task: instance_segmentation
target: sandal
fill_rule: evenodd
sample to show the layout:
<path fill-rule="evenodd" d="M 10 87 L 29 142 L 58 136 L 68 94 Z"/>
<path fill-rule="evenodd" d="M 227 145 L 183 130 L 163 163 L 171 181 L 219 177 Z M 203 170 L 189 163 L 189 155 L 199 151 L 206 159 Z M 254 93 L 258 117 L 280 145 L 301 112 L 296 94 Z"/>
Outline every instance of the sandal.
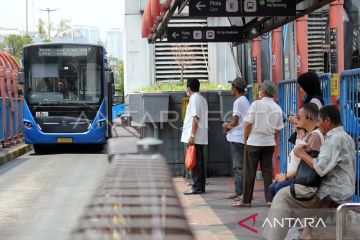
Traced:
<path fill-rule="evenodd" d="M 232 200 L 237 201 L 242 201 L 242 196 L 240 195 L 236 197 Z"/>
<path fill-rule="evenodd" d="M 236 207 L 243 208 L 247 208 L 251 207 L 251 204 L 250 203 L 246 203 L 246 204 L 242 202 L 236 202 L 231 206 Z"/>
<path fill-rule="evenodd" d="M 226 198 L 227 199 L 234 199 L 240 196 L 240 195 L 235 194 L 237 193 L 231 193 L 233 194 L 229 194 Z"/>

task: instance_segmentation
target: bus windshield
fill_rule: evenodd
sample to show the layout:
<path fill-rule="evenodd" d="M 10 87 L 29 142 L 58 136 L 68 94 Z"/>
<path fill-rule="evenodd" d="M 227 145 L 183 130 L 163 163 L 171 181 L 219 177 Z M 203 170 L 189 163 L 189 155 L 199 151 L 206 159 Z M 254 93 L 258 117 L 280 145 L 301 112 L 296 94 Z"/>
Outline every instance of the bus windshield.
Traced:
<path fill-rule="evenodd" d="M 99 103 L 102 99 L 102 63 L 101 54 L 99 54 L 99 48 L 94 46 L 58 45 L 43 46 L 29 47 L 24 59 L 24 70 L 28 80 L 25 86 L 26 97 L 29 104 L 60 103 Z"/>

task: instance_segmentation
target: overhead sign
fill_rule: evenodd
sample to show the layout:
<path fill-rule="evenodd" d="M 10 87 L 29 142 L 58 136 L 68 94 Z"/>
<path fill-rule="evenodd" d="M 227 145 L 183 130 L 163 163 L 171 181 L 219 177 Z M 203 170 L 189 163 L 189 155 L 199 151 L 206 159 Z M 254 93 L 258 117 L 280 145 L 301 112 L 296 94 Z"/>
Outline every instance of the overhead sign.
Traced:
<path fill-rule="evenodd" d="M 296 16 L 296 0 L 189 0 L 189 15 L 192 16 L 220 17 L 237 16 Z"/>
<path fill-rule="evenodd" d="M 168 42 L 234 42 L 238 41 L 242 38 L 241 27 L 168 27 L 167 32 L 167 38 Z"/>

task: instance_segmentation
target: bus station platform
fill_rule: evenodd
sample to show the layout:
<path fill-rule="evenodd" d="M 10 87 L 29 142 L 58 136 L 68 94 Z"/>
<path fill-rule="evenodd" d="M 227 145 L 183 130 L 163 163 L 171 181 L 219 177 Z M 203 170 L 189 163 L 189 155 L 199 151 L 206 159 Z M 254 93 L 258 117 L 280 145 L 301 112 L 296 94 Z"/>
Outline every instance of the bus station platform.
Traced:
<path fill-rule="evenodd" d="M 184 195 L 183 192 L 187 190 L 190 179 L 179 178 L 177 176 L 173 181 L 187 218 L 196 240 L 250 240 L 265 239 L 262 235 L 262 226 L 267 216 L 269 209 L 266 205 L 264 197 L 263 185 L 263 181 L 256 181 L 255 184 L 252 207 L 248 208 L 242 208 L 232 207 L 234 201 L 225 197 L 233 191 L 233 178 L 227 177 L 207 178 L 206 193 L 198 195 Z M 336 226 L 327 226 L 326 228 L 320 227 L 313 230 L 313 236 L 306 239 L 335 239 Z M 286 239 L 304 239 L 300 233 L 299 229 L 291 228 Z M 352 232 L 352 235 L 348 234 L 342 239 L 358 239 L 359 235 Z"/>

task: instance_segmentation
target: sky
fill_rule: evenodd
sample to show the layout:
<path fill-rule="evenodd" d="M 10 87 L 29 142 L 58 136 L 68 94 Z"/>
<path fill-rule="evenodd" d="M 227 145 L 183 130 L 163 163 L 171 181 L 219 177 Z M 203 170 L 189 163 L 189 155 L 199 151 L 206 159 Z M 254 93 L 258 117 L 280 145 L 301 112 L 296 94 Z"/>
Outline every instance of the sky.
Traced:
<path fill-rule="evenodd" d="M 28 19 L 29 31 L 37 31 L 36 26 L 40 17 L 47 23 L 48 16 L 46 12 L 39 9 L 58 9 L 58 10 L 50 13 L 50 21 L 56 25 L 58 24 L 61 19 L 67 19 L 71 20 L 71 25 L 78 25 L 99 26 L 102 36 L 104 36 L 106 30 L 110 28 L 123 28 L 124 13 L 124 4 L 125 0 L 102 0 L 98 1 L 94 0 L 28 0 Z M 0 0 L 0 27 L 7 28 L 16 28 L 25 31 L 26 29 L 26 0 Z"/>

